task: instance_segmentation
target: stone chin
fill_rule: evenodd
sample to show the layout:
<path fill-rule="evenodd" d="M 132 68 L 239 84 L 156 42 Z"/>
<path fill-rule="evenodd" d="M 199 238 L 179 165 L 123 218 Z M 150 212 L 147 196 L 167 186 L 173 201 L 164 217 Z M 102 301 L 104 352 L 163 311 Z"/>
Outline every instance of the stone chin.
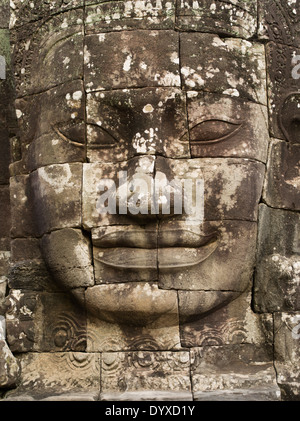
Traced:
<path fill-rule="evenodd" d="M 184 323 L 197 320 L 227 304 L 242 294 L 250 284 L 254 266 L 256 235 L 256 223 L 244 221 L 209 223 L 215 229 L 216 237 L 207 237 L 207 242 L 197 248 L 169 247 L 156 249 L 119 248 L 104 249 L 106 253 L 102 251 L 102 261 L 94 259 L 100 249 L 94 246 L 93 252 L 90 238 L 83 233 L 81 229 L 65 228 L 44 235 L 41 240 L 41 247 L 44 258 L 50 272 L 57 283 L 72 294 L 80 304 L 92 315 L 102 320 L 112 323 L 140 326 L 147 326 L 164 316 L 164 324 Z M 128 263 L 126 267 L 117 268 L 117 262 L 130 261 L 130 253 L 133 255 L 132 264 Z M 177 253 L 181 258 L 181 265 L 169 264 Z M 107 272 L 108 280 L 102 280 L 102 274 Z M 154 254 L 158 260 L 152 259 Z M 174 262 L 179 261 L 175 257 Z"/>

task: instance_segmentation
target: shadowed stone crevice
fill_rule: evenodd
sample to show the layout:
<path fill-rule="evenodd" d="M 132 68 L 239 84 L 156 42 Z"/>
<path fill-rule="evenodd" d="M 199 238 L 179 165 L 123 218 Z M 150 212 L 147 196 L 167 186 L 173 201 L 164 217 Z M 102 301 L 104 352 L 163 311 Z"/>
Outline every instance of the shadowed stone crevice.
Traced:
<path fill-rule="evenodd" d="M 220 401 L 258 401 L 299 400 L 300 267 L 299 254 L 299 97 L 293 57 L 300 55 L 299 1 L 271 0 L 174 0 L 120 1 L 70 0 L 66 1 L 12 0 L 9 29 L 8 0 L 0 0 L 0 55 L 7 51 L 9 35 L 12 53 L 8 65 L 8 81 L 0 80 L 0 142 L 4 149 L 0 162 L 0 400 L 15 401 Z M 9 134 L 12 162 L 8 172 Z M 15 94 L 6 88 L 14 78 Z M 13 109 L 15 121 L 8 115 Z"/>

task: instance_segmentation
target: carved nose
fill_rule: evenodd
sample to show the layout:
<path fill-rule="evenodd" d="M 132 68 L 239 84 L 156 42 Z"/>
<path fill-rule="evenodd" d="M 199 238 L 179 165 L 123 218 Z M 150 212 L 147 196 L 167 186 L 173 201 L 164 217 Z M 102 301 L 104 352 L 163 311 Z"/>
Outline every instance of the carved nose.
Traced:
<path fill-rule="evenodd" d="M 119 174 L 119 178 L 120 182 L 116 194 L 117 213 L 121 215 L 125 214 L 129 216 L 141 219 L 156 219 L 156 215 L 151 212 L 151 187 L 153 182 L 155 171 L 155 156 L 141 156 L 135 157 L 129 160 L 127 169 Z"/>
<path fill-rule="evenodd" d="M 116 193 L 117 197 L 116 201 L 118 214 L 124 214 L 140 220 L 148 220 L 152 221 L 156 219 L 173 215 L 174 211 L 174 204 L 173 195 L 174 187 L 169 185 L 167 177 L 162 171 L 156 171 L 156 156 L 143 156 L 132 159 L 129 163 L 127 171 L 123 171 L 121 178 L 122 180 Z"/>

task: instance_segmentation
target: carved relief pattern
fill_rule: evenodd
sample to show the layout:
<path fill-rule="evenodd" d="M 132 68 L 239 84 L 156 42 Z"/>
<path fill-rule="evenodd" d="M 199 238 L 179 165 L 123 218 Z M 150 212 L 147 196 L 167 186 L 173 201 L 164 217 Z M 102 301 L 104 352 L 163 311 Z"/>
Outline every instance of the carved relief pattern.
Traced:
<path fill-rule="evenodd" d="M 270 40 L 280 44 L 293 45 L 297 45 L 297 36 L 299 33 L 299 16 L 297 12 L 299 5 L 297 1 L 289 4 L 289 3 L 282 0 L 266 0 L 264 5 L 262 6 L 263 10 L 263 15 L 265 19 L 267 28 L 267 33 Z"/>
<path fill-rule="evenodd" d="M 190 393 L 189 368 L 190 362 L 189 353 L 185 352 L 174 353 L 166 352 L 151 353 L 147 352 L 136 352 L 134 353 L 104 353 L 102 357 L 102 394 L 114 393 L 119 391 L 126 392 L 135 392 L 147 390 L 168 391 L 174 391 Z"/>
<path fill-rule="evenodd" d="M 271 133 L 276 137 L 283 138 L 283 134 L 278 125 L 278 120 L 282 111 L 281 106 L 283 101 L 291 92 L 299 90 L 299 85 L 298 80 L 292 77 L 292 73 L 294 65 L 292 63 L 293 57 L 299 55 L 299 47 L 300 37 L 299 24 L 300 20 L 299 15 L 299 2 L 297 1 L 290 4 L 284 1 L 278 0 L 269 0 L 262 3 L 261 9 L 262 25 L 264 25 L 266 32 L 266 36 L 270 41 L 267 47 L 269 82 L 269 89 Z"/>

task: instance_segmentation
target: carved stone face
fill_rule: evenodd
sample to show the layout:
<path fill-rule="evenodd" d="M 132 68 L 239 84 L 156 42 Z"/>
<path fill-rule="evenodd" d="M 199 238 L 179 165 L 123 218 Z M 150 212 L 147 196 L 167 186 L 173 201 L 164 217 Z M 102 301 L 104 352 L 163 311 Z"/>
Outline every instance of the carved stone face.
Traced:
<path fill-rule="evenodd" d="M 40 238 L 44 258 L 55 279 L 68 290 L 97 317 L 111 322 L 146 325 L 166 313 L 178 312 L 181 322 L 198 318 L 236 298 L 250 286 L 255 260 L 258 205 L 261 195 L 268 144 L 264 51 L 257 43 L 230 38 L 224 40 L 213 34 L 178 32 L 164 26 L 120 31 L 117 27 L 107 33 L 95 19 L 97 6 L 88 6 L 85 31 L 80 9 L 75 9 L 55 17 L 35 33 L 29 44 L 26 36 L 19 40 L 20 48 L 26 47 L 31 54 L 31 69 L 26 68 L 26 59 L 18 85 L 17 115 L 19 119 L 23 146 L 23 164 L 28 171 L 34 206 L 36 235 Z M 169 180 L 202 180 L 204 188 L 204 216 L 193 220 L 184 212 L 176 214 L 172 205 L 168 213 L 119 214 L 120 202 L 116 214 L 99 214 L 99 182 L 104 179 L 113 180 L 117 187 L 115 194 L 120 201 L 119 176 L 126 171 L 129 193 L 135 195 L 133 179 L 154 180 L 158 175 Z M 140 200 L 150 209 L 152 197 L 141 192 Z"/>

